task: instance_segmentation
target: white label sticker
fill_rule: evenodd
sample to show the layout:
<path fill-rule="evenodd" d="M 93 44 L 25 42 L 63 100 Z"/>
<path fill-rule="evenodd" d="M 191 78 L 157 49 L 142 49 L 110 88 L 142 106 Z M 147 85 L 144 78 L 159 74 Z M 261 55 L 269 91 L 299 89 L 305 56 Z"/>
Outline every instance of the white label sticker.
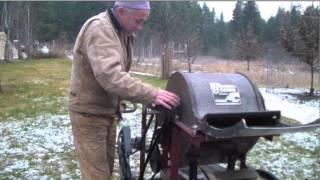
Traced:
<path fill-rule="evenodd" d="M 240 105 L 241 103 L 240 98 L 240 94 L 235 85 L 225 85 L 218 83 L 209 83 L 212 93 L 215 105 Z"/>

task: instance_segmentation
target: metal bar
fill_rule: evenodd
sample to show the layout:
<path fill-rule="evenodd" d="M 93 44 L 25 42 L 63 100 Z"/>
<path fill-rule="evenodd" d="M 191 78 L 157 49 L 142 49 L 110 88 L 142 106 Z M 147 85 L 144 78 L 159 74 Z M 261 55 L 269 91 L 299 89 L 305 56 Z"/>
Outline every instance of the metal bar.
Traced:
<path fill-rule="evenodd" d="M 187 126 L 183 123 L 179 121 L 175 121 L 175 127 L 173 128 L 173 132 L 172 151 L 171 158 L 170 175 L 170 179 L 175 180 L 178 178 L 178 174 L 179 164 L 181 160 L 182 156 L 181 149 L 181 140 L 182 136 L 183 136 L 192 143 L 195 147 L 199 147 L 201 142 L 205 141 L 206 137 L 203 135 L 196 132 L 192 129 Z"/>
<path fill-rule="evenodd" d="M 290 125 L 279 123 L 278 125 L 267 127 L 260 126 L 260 127 L 254 126 L 256 127 L 248 126 L 245 120 L 243 119 L 238 123 L 230 127 L 226 128 L 216 128 L 212 126 L 201 126 L 200 128 L 209 134 L 210 138 L 219 139 L 223 139 L 239 137 L 254 137 L 263 136 L 278 135 L 286 133 L 293 133 L 297 132 L 310 131 L 315 129 L 320 128 L 320 120 L 317 120 L 311 123 L 303 125 Z"/>
<path fill-rule="evenodd" d="M 170 180 L 177 180 L 178 178 L 178 173 L 179 165 L 181 158 L 181 142 L 182 130 L 176 126 L 175 125 L 173 132 L 173 136 L 172 147 L 173 145 L 171 157 L 170 176 Z"/>
<path fill-rule="evenodd" d="M 183 133 L 184 137 L 185 135 L 187 139 L 194 145 L 198 147 L 202 141 L 206 141 L 207 139 L 205 135 L 197 133 L 198 132 L 193 129 L 189 127 L 180 121 L 176 121 L 175 123 L 178 128 L 180 128 Z"/>
<path fill-rule="evenodd" d="M 142 143 L 141 141 L 140 159 L 140 171 L 138 172 L 141 172 L 143 168 L 145 161 L 145 138 L 143 138 L 141 139 Z M 146 123 L 147 119 L 146 121 L 147 115 L 147 107 L 145 106 L 143 106 L 142 114 L 141 131 L 141 137 L 143 137 L 143 135 L 146 130 Z"/>

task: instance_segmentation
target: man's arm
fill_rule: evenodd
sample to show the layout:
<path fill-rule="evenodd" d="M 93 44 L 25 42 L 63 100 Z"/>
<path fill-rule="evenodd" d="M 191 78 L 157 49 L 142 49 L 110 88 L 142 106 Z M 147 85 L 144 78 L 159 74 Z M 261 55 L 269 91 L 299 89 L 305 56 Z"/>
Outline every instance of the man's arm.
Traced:
<path fill-rule="evenodd" d="M 85 34 L 84 43 L 90 63 L 97 81 L 105 90 L 111 93 L 118 95 L 121 99 L 125 99 L 146 104 L 153 103 L 165 106 L 165 107 L 170 108 L 170 106 L 175 106 L 179 103 L 179 98 L 174 94 L 164 90 L 161 90 L 145 83 L 138 79 L 130 76 L 130 74 L 126 72 L 121 71 L 121 65 L 120 60 L 121 56 L 118 47 L 116 43 L 117 40 L 113 31 L 107 28 L 111 28 L 101 24 L 99 21 L 94 21 L 87 30 Z"/>

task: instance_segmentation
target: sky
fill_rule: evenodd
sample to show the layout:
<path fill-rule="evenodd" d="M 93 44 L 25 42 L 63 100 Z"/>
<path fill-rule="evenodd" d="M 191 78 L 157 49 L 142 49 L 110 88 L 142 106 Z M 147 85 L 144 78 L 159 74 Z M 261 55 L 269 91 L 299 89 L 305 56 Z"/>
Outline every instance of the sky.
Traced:
<path fill-rule="evenodd" d="M 268 20 L 271 16 L 275 16 L 277 12 L 279 7 L 281 7 L 285 9 L 285 10 L 289 10 L 292 5 L 296 5 L 300 4 L 302 8 L 303 9 L 304 9 L 308 6 L 312 5 L 312 2 L 315 6 L 319 6 L 320 2 L 318 1 L 256 1 L 260 14 L 263 19 Z M 213 7 L 214 8 L 216 13 L 216 17 L 220 17 L 221 12 L 223 12 L 224 17 L 224 21 L 230 21 L 232 18 L 233 9 L 235 8 L 236 1 L 205 1 L 201 1 L 200 4 L 202 6 L 204 2 L 205 2 L 211 11 Z"/>

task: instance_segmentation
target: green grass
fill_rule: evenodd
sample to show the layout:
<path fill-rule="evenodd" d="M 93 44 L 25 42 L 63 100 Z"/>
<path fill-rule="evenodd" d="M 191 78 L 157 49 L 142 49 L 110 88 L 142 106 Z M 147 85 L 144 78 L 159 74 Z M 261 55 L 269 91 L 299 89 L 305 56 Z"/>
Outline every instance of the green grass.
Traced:
<path fill-rule="evenodd" d="M 38 60 L 31 60 L 19 61 L 7 64 L 0 64 L 0 74 L 2 90 L 0 94 L 0 121 L 5 121 L 9 118 L 14 119 L 20 119 L 28 117 L 34 117 L 44 113 L 60 114 L 67 112 L 67 107 L 65 97 L 67 97 L 70 76 L 71 62 L 65 59 L 53 59 L 47 60 L 42 59 Z"/>
<path fill-rule="evenodd" d="M 0 93 L 0 122 L 15 119 L 23 119 L 29 117 L 35 117 L 42 114 L 66 114 L 68 110 L 67 105 L 67 101 L 72 62 L 66 59 L 40 59 L 38 60 L 30 60 L 18 61 L 7 64 L 0 64 L 0 80 L 2 89 L 2 93 Z M 167 82 L 156 77 L 151 77 L 138 75 L 137 77 L 150 84 L 164 88 Z"/>
<path fill-rule="evenodd" d="M 140 79 L 145 82 L 158 87 L 165 88 L 166 86 L 167 81 L 165 80 L 160 79 L 162 78 L 149 76 L 137 75 L 133 75 L 136 77 Z"/>

